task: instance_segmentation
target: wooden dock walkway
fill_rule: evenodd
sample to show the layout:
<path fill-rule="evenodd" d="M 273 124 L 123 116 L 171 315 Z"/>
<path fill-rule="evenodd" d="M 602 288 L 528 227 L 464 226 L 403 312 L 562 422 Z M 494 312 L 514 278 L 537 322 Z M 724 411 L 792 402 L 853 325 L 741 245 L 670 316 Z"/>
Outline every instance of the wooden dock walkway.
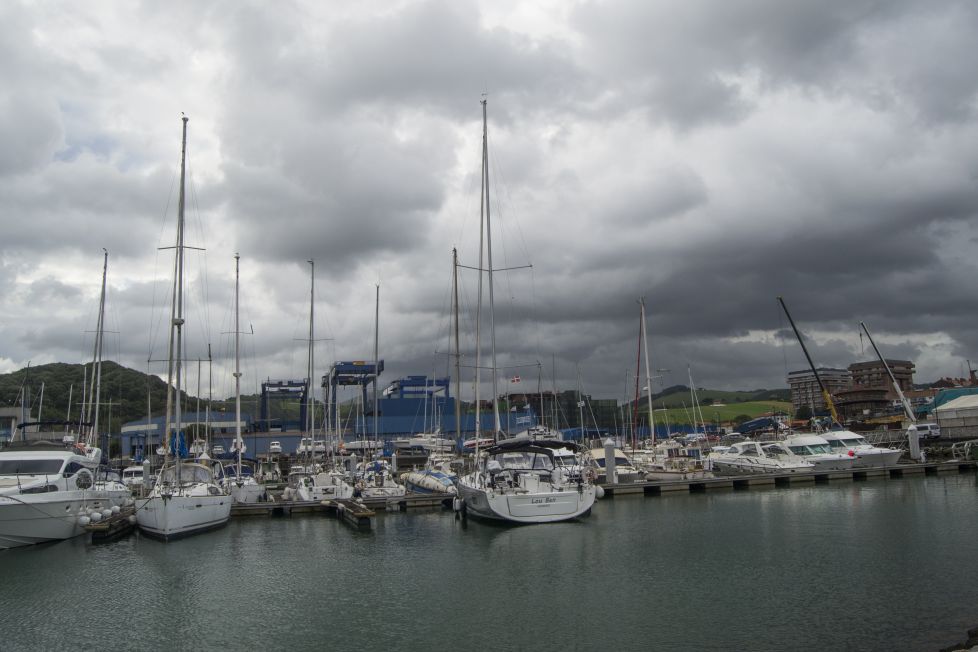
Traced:
<path fill-rule="evenodd" d="M 96 523 L 90 523 L 84 526 L 85 530 L 90 533 L 92 543 L 104 543 L 116 540 L 131 533 L 135 528 L 135 506 L 124 507 L 117 513 Z"/>
<path fill-rule="evenodd" d="M 361 502 L 351 499 L 333 499 L 331 500 L 325 500 L 322 504 L 327 513 L 334 515 L 339 519 L 359 530 L 368 530 L 372 528 L 372 521 L 376 513 Z"/>
<path fill-rule="evenodd" d="M 602 485 L 606 496 L 641 494 L 648 496 L 658 496 L 676 493 L 693 493 L 716 489 L 748 489 L 752 487 L 774 486 L 781 487 L 818 483 L 865 480 L 871 478 L 899 478 L 904 476 L 922 474 L 931 475 L 953 472 L 963 473 L 977 470 L 978 462 L 970 461 L 943 461 L 894 465 L 889 467 L 783 474 L 764 474 L 677 480 L 666 480 Z"/>

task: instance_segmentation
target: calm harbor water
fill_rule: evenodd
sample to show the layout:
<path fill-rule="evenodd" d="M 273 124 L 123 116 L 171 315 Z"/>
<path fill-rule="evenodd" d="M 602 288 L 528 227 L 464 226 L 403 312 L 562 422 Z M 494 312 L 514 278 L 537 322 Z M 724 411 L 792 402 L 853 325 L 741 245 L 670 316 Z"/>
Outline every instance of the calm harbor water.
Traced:
<path fill-rule="evenodd" d="M 577 523 L 512 528 L 458 521 L 448 511 L 380 514 L 371 533 L 358 533 L 325 516 L 235 520 L 219 531 L 168 544 L 136 536 L 95 547 L 81 539 L 0 553 L 0 649 L 211 649 L 245 645 L 246 649 L 677 650 L 934 650 L 961 640 L 978 619 L 978 482 L 973 473 L 786 488 L 756 489 L 654 498 L 628 497 L 600 501 L 589 518 Z"/>

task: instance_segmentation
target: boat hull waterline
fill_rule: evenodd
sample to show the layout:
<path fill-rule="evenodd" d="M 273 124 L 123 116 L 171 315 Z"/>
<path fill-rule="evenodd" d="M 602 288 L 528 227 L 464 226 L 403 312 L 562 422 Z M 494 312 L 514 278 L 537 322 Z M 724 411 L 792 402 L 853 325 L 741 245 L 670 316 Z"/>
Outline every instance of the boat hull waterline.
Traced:
<path fill-rule="evenodd" d="M 137 524 L 144 533 L 151 537 L 168 541 L 218 528 L 226 524 L 230 515 L 232 500 L 230 495 L 221 494 L 205 496 L 186 496 L 176 495 L 166 498 L 153 498 L 137 501 Z"/>
<path fill-rule="evenodd" d="M 578 518 L 587 514 L 595 502 L 595 489 L 593 485 L 583 486 L 580 491 L 571 488 L 566 491 L 518 494 L 499 493 L 491 491 L 485 491 L 460 483 L 458 489 L 468 515 L 486 519 L 516 523 L 537 523 L 558 522 Z"/>
<path fill-rule="evenodd" d="M 79 519 L 91 512 L 101 512 L 114 506 L 121 506 L 122 501 L 116 500 L 110 491 L 57 491 L 57 497 L 52 500 L 49 494 L 26 494 L 0 497 L 0 550 L 72 538 L 85 532 L 83 524 Z"/>

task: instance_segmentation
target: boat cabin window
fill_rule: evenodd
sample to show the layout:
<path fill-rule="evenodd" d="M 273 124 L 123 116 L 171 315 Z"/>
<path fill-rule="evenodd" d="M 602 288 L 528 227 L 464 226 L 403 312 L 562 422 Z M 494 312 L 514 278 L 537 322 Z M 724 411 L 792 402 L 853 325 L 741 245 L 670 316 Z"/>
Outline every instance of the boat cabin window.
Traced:
<path fill-rule="evenodd" d="M 183 464 L 180 470 L 180 484 L 207 483 L 211 482 L 213 477 L 210 470 L 199 465 L 193 464 Z M 177 484 L 177 472 L 176 465 L 164 468 L 160 476 L 160 482 L 164 484 Z"/>
<path fill-rule="evenodd" d="M 764 447 L 764 450 L 769 453 L 777 455 L 784 454 L 788 454 L 788 451 L 781 446 L 777 444 L 772 444 Z"/>
<path fill-rule="evenodd" d="M 552 470 L 554 467 L 552 459 L 547 454 L 529 451 L 523 451 L 521 452 L 512 452 L 498 453 L 491 458 L 498 462 L 503 469 L 520 470 Z"/>
<path fill-rule="evenodd" d="M 833 439 L 828 440 L 829 446 L 832 450 L 839 450 L 846 449 L 852 444 L 846 444 L 843 440 Z"/>
<path fill-rule="evenodd" d="M 868 444 L 864 438 L 855 438 L 853 439 L 847 439 L 841 440 L 841 443 L 844 444 L 843 448 L 852 447 Z"/>
<path fill-rule="evenodd" d="M 832 452 L 828 444 L 810 444 L 808 445 L 796 445 L 788 447 L 797 454 L 805 456 L 817 454 L 829 454 Z"/>
<path fill-rule="evenodd" d="M 143 469 L 127 469 L 123 471 L 123 478 L 141 478 L 143 475 Z"/>
<path fill-rule="evenodd" d="M 0 475 L 53 475 L 59 473 L 64 463 L 62 459 L 25 459 L 20 460 L 4 460 L 0 461 Z"/>
<path fill-rule="evenodd" d="M 560 455 L 555 455 L 554 460 L 556 466 L 567 467 L 571 467 L 578 466 L 579 463 L 575 455 L 571 454 L 558 454 Z"/>
<path fill-rule="evenodd" d="M 748 444 L 741 444 L 740 447 L 739 454 L 744 455 L 764 455 L 757 443 L 750 443 Z"/>
<path fill-rule="evenodd" d="M 64 475 L 67 477 L 75 474 L 84 467 L 80 464 L 76 462 L 69 462 L 66 466 L 64 470 Z"/>
<path fill-rule="evenodd" d="M 230 464 L 224 467 L 224 473 L 229 477 L 237 477 L 237 469 L 236 464 Z M 242 464 L 241 469 L 241 476 L 244 477 L 253 475 L 253 469 L 246 465 Z"/>

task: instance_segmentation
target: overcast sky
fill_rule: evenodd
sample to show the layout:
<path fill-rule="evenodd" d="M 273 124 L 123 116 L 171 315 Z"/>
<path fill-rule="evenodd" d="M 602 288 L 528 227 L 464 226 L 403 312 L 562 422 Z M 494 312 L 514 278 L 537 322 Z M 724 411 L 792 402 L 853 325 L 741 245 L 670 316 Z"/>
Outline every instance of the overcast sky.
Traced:
<path fill-rule="evenodd" d="M 215 394 L 228 395 L 235 251 L 241 254 L 244 391 L 253 391 L 260 379 L 305 377 L 311 258 L 316 261 L 316 375 L 325 374 L 331 361 L 373 358 L 375 284 L 380 284 L 380 355 L 388 365 L 384 378 L 447 372 L 453 246 L 465 266 L 478 266 L 482 96 L 488 97 L 494 266 L 516 268 L 495 276 L 496 338 L 503 378 L 520 375 L 523 388 L 535 389 L 540 361 L 546 386 L 582 389 L 599 397 L 622 397 L 636 365 L 640 297 L 646 297 L 652 365 L 663 384 L 686 383 L 688 365 L 698 386 L 724 389 L 785 387 L 785 372 L 805 365 L 775 298 L 783 294 L 821 366 L 843 366 L 872 356 L 857 331 L 865 320 L 887 356 L 914 360 L 919 383 L 960 374 L 978 353 L 976 242 L 978 234 L 978 4 L 964 0 L 734 1 L 494 2 L 352 2 L 0 3 L 0 370 L 90 359 L 104 247 L 109 251 L 106 358 L 162 374 L 165 350 L 167 306 L 175 241 L 181 111 L 189 115 L 187 243 L 207 250 L 187 252 L 187 347 L 193 359 L 214 348 Z M 460 283 L 464 363 L 472 366 L 477 274 L 462 268 Z"/>

